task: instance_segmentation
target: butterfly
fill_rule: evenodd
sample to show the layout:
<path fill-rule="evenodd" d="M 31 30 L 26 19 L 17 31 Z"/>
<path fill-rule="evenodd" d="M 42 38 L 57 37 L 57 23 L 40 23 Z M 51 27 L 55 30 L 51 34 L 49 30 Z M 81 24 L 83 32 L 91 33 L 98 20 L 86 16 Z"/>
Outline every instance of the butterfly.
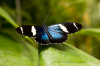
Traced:
<path fill-rule="evenodd" d="M 22 36 L 34 37 L 36 41 L 37 42 L 42 45 L 49 45 L 50 43 L 53 44 L 58 44 L 64 42 L 68 39 L 68 36 L 66 35 L 77 32 L 78 31 L 82 28 L 82 25 L 78 23 L 72 22 L 64 22 L 66 23 L 53 24 L 55 25 L 47 26 L 44 22 L 42 26 L 44 27 L 37 26 L 27 25 L 18 27 L 16 30 L 19 34 L 24 35 Z"/>

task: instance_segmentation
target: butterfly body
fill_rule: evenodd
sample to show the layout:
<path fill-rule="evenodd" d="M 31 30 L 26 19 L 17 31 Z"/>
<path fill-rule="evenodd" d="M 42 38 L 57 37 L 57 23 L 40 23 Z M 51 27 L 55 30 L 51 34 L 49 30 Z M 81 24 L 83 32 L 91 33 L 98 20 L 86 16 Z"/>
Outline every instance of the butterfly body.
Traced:
<path fill-rule="evenodd" d="M 48 28 L 44 22 L 43 25 L 44 30 L 47 34 L 50 40 L 51 39 L 52 41 L 53 38 L 49 32 L 48 33 Z"/>
<path fill-rule="evenodd" d="M 23 26 L 18 27 L 16 30 L 19 34 L 30 37 L 34 37 L 36 41 L 37 42 L 42 45 L 47 45 L 51 43 L 52 44 L 61 43 L 67 40 L 68 36 L 66 35 L 69 34 L 74 33 L 78 31 L 82 28 L 82 25 L 78 23 L 70 22 L 64 22 L 66 23 L 55 24 L 50 26 L 46 26 L 45 22 L 44 24 L 43 22 L 43 27 L 37 26 L 33 26 L 29 25 Z"/>

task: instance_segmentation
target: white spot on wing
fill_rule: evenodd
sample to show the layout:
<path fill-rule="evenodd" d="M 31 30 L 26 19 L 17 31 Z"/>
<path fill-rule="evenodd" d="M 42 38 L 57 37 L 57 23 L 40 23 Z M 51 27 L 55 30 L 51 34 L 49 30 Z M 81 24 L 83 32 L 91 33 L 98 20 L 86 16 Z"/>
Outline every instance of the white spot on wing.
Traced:
<path fill-rule="evenodd" d="M 23 35 L 23 29 L 24 28 L 20 27 L 22 33 Z"/>
<path fill-rule="evenodd" d="M 62 26 L 64 25 L 59 24 L 60 27 L 64 32 L 69 33 L 66 27 Z"/>
<path fill-rule="evenodd" d="M 73 25 L 77 28 L 78 30 L 78 28 L 74 22 Z"/>
<path fill-rule="evenodd" d="M 34 26 L 31 27 L 31 31 L 33 34 L 34 37 L 36 34 L 36 30 Z"/>

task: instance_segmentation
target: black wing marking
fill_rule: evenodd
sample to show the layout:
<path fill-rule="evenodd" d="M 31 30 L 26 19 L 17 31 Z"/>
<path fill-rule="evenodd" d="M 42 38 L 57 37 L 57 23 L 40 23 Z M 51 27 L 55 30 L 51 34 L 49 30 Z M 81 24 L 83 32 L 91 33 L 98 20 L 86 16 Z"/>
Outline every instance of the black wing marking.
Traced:
<path fill-rule="evenodd" d="M 44 29 L 42 27 L 36 26 L 24 25 L 26 26 L 21 26 L 16 29 L 16 31 L 20 34 L 24 36 L 33 37 L 37 37 L 40 33 L 41 35 L 41 31 L 42 33 Z"/>

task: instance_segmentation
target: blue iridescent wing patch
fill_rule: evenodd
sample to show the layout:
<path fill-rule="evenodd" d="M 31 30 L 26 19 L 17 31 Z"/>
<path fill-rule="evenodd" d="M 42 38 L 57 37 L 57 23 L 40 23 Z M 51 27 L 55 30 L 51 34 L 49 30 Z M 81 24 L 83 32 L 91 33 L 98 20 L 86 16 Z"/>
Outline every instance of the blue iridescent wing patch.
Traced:
<path fill-rule="evenodd" d="M 58 31 L 54 30 L 56 31 L 50 30 L 48 30 L 48 31 L 52 37 L 52 39 L 50 39 L 50 42 L 56 44 L 62 43 L 62 42 L 66 41 L 68 37 L 67 34 L 63 33 L 61 32 L 63 31 Z"/>
<path fill-rule="evenodd" d="M 49 38 L 46 32 L 44 31 L 35 38 L 36 42 L 37 42 L 42 45 L 48 45 L 50 43 Z"/>

